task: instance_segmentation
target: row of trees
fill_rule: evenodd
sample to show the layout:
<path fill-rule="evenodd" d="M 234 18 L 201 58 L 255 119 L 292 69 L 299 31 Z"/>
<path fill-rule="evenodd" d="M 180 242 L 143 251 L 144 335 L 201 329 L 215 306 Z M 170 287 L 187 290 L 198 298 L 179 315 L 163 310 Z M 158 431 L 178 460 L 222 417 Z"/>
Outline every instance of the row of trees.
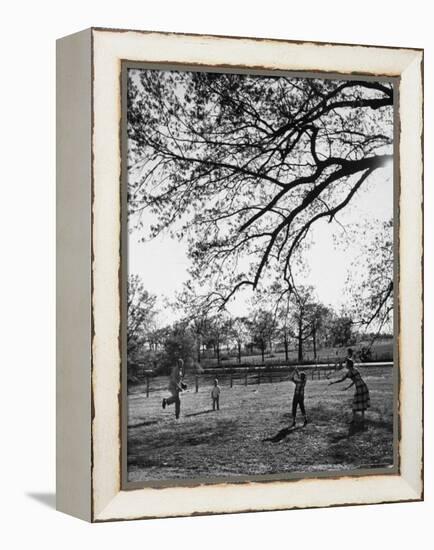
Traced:
<path fill-rule="evenodd" d="M 290 349 L 296 348 L 298 361 L 303 361 L 305 348 L 309 344 L 316 359 L 319 347 L 346 346 L 354 341 L 354 328 L 352 319 L 348 315 L 337 314 L 330 308 L 323 305 L 316 301 L 312 287 L 301 287 L 297 292 L 287 295 L 287 299 L 273 302 L 262 294 L 252 307 L 248 316 L 232 316 L 225 310 L 216 312 L 196 309 L 190 292 L 180 298 L 177 304 L 178 308 L 183 308 L 184 315 L 181 320 L 170 326 L 158 327 L 154 321 L 157 315 L 156 299 L 146 291 L 135 276 L 130 278 L 130 293 L 137 299 L 129 301 L 131 312 L 130 318 L 135 330 L 128 334 L 128 349 L 129 357 L 143 357 L 150 352 L 159 353 L 159 363 L 163 367 L 172 363 L 178 355 L 196 364 L 202 364 L 204 356 L 213 355 L 220 364 L 223 349 L 237 355 L 239 363 L 243 354 L 260 352 L 264 362 L 266 353 L 278 348 L 284 351 L 285 361 L 289 360 Z M 185 303 L 187 294 L 190 298 L 188 308 Z M 276 303 L 273 308 L 267 307 L 267 303 Z M 279 289 L 275 286 L 272 290 L 275 295 Z"/>

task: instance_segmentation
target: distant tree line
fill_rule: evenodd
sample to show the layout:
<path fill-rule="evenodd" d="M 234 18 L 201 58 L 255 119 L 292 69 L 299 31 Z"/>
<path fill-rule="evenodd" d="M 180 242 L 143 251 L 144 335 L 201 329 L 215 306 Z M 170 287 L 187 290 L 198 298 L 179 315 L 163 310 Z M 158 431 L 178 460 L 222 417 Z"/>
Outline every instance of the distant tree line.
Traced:
<path fill-rule="evenodd" d="M 181 319 L 167 326 L 159 327 L 155 321 L 158 314 L 156 297 L 146 291 L 136 275 L 129 278 L 129 310 L 128 353 L 129 363 L 134 364 L 140 363 L 157 372 L 167 371 L 178 357 L 182 357 L 188 369 L 201 370 L 210 357 L 218 364 L 229 356 L 240 363 L 244 355 L 260 354 L 263 363 L 267 353 L 280 352 L 287 363 L 290 358 L 290 351 L 295 349 L 298 363 L 304 361 L 307 346 L 312 352 L 315 360 L 320 349 L 350 345 L 356 341 L 357 333 L 355 325 L 350 315 L 342 312 L 338 313 L 316 301 L 312 287 L 300 287 L 297 293 L 285 294 L 285 300 L 276 300 L 279 290 L 276 285 L 266 297 L 263 292 L 251 307 L 249 314 L 245 316 L 234 316 L 225 310 L 207 310 L 199 309 L 190 291 L 180 297 L 176 305 Z"/>

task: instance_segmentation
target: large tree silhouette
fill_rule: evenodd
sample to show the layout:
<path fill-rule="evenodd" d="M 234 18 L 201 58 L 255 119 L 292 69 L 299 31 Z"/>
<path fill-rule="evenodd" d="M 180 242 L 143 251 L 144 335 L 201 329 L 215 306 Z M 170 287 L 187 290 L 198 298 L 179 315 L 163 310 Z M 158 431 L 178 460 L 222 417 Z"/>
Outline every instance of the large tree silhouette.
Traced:
<path fill-rule="evenodd" d="M 378 169 L 391 159 L 393 136 L 393 89 L 391 84 L 369 81 L 271 77 L 213 73 L 142 70 L 130 70 L 128 86 L 128 139 L 129 177 L 128 200 L 130 223 L 147 231 L 150 238 L 168 229 L 179 238 L 188 238 L 192 278 L 208 289 L 209 302 L 223 305 L 242 287 L 256 288 L 268 274 L 277 275 L 291 292 L 294 285 L 294 266 L 302 255 L 310 230 L 321 220 L 334 221 L 337 214 L 355 200 L 358 192 Z M 148 212 L 153 213 L 153 223 L 149 228 L 146 221 Z"/>

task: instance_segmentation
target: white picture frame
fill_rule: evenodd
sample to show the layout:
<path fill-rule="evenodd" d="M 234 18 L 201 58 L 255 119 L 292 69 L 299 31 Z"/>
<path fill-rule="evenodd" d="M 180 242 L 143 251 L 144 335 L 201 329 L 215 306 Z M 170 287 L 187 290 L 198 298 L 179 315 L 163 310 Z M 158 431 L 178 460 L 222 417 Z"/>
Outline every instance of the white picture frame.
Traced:
<path fill-rule="evenodd" d="M 92 28 L 59 40 L 57 46 L 57 461 L 57 506 L 59 510 L 92 522 L 344 505 L 423 500 L 423 367 L 422 344 L 423 316 L 423 50 L 413 49 L 193 35 Z M 395 77 L 399 79 L 399 138 L 397 167 L 399 171 L 399 354 L 399 471 L 393 475 L 371 475 L 279 481 L 212 484 L 122 490 L 121 462 L 122 450 L 121 350 L 120 325 L 121 158 L 120 128 L 121 108 L 121 65 L 124 60 L 166 65 L 243 68 L 346 75 L 350 74 Z"/>

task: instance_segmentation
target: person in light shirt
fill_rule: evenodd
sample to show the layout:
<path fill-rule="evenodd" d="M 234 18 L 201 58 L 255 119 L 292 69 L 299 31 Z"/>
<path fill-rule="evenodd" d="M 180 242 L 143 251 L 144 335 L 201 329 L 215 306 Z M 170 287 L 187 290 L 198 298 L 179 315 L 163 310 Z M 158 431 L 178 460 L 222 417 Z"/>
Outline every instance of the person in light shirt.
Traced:
<path fill-rule="evenodd" d="M 184 370 L 184 361 L 180 358 L 179 358 L 176 365 L 172 369 L 170 375 L 168 389 L 171 394 L 170 398 L 164 398 L 162 401 L 162 408 L 165 409 L 169 405 L 175 403 L 175 415 L 176 419 L 179 419 L 181 407 L 181 401 L 180 396 L 181 392 L 187 388 L 187 385 L 183 382 Z"/>
<path fill-rule="evenodd" d="M 219 385 L 218 386 L 218 381 L 217 377 L 214 381 L 214 385 L 211 392 L 213 410 L 219 410 L 219 396 L 220 398 L 221 389 Z"/>

